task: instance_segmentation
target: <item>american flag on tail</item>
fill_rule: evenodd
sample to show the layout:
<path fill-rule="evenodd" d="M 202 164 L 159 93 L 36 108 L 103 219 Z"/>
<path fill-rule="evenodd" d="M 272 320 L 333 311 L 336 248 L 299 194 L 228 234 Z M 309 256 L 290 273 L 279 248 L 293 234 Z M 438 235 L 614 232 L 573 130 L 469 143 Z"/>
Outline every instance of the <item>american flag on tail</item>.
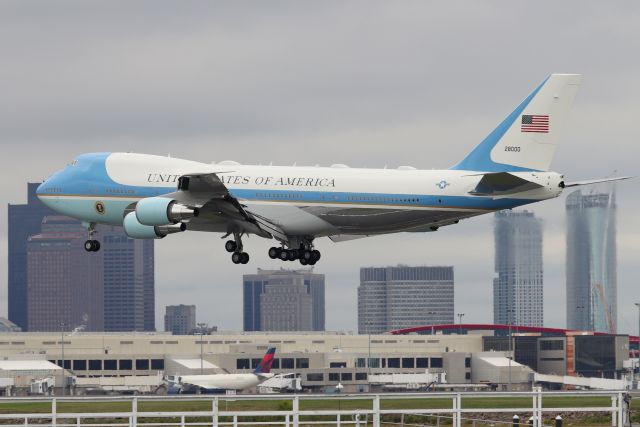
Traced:
<path fill-rule="evenodd" d="M 549 115 L 522 115 L 521 124 L 521 132 L 549 133 Z"/>

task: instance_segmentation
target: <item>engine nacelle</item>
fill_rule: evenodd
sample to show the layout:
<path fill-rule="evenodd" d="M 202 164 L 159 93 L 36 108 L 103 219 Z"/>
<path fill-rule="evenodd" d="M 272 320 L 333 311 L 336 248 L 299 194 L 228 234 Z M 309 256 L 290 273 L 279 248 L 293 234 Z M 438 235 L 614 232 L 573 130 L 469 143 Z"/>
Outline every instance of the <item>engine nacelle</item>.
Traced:
<path fill-rule="evenodd" d="M 174 200 L 162 197 L 151 197 L 140 200 L 136 205 L 135 214 L 140 224 L 150 226 L 158 226 L 170 224 L 176 224 L 186 219 L 198 216 L 198 209 L 181 204 Z"/>
<path fill-rule="evenodd" d="M 163 225 L 161 226 L 152 226 L 141 224 L 138 220 L 135 212 L 130 212 L 124 217 L 123 226 L 125 232 L 129 237 L 139 239 L 160 239 L 165 237 L 166 235 L 184 231 L 186 230 L 186 224 L 184 223 Z"/>

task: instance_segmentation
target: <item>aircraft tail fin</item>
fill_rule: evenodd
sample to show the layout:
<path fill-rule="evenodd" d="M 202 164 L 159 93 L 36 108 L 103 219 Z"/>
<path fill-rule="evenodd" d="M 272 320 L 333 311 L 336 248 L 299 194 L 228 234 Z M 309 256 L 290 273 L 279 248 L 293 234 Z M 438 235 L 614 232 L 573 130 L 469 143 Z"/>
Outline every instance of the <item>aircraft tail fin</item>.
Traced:
<path fill-rule="evenodd" d="M 268 349 L 262 360 L 259 364 L 254 371 L 255 375 L 270 373 L 271 368 L 275 354 L 276 348 L 273 347 Z"/>
<path fill-rule="evenodd" d="M 460 162 L 450 169 L 491 172 L 548 171 L 576 93 L 581 81 L 581 74 L 551 74 L 495 129 Z"/>

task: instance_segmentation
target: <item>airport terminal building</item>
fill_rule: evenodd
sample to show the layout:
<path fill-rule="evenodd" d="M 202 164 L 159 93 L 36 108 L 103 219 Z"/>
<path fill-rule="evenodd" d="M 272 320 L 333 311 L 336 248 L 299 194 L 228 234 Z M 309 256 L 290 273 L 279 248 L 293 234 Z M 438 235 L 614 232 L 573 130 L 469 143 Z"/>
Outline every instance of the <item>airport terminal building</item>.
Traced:
<path fill-rule="evenodd" d="M 363 392 L 383 390 L 391 384 L 374 384 L 373 378 L 380 374 L 425 374 L 438 375 L 438 381 L 459 389 L 484 387 L 506 389 L 508 350 L 503 337 L 495 337 L 491 331 L 466 331 L 460 334 L 355 335 L 350 333 L 328 332 L 215 333 L 211 335 L 191 335 L 175 336 L 168 333 L 86 333 L 68 334 L 52 333 L 0 333 L 0 350 L 7 359 L 41 359 L 64 368 L 70 378 L 159 377 L 200 373 L 200 356 L 206 364 L 206 374 L 223 372 L 249 373 L 256 367 L 269 347 L 277 348 L 273 369 L 274 373 L 293 373 L 300 378 L 302 389 L 309 392 L 331 392 L 340 383 L 344 392 Z M 548 365 L 558 373 L 557 365 L 567 366 L 575 361 L 589 360 L 592 366 L 598 366 L 600 356 L 609 363 L 607 377 L 614 378 L 622 376 L 624 359 L 628 359 L 628 336 L 615 336 L 608 346 L 613 353 L 588 354 L 584 356 L 568 353 L 566 341 L 562 344 L 563 351 L 547 352 L 560 347 L 535 341 L 536 356 L 534 365 L 522 357 L 519 351 L 527 348 L 521 339 L 546 340 L 544 336 L 514 337 L 515 360 L 508 364 L 514 389 L 528 389 L 531 385 L 533 369 L 552 362 L 542 360 L 553 356 L 557 364 Z M 581 348 L 593 350 L 593 345 L 583 344 Z M 593 371 L 592 375 L 601 376 L 603 372 Z M 602 347 L 604 342 L 600 341 L 595 345 Z M 585 335 L 584 342 L 588 342 L 590 337 Z M 566 369 L 564 375 L 572 375 Z"/>

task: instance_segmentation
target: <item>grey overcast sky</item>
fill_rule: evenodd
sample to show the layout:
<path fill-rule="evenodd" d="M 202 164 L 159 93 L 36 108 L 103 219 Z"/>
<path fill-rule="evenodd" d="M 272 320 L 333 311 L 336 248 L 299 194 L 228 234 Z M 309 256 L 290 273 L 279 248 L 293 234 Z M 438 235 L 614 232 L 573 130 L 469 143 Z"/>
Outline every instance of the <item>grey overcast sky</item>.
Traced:
<path fill-rule="evenodd" d="M 0 279 L 2 315 L 6 313 L 6 203 L 24 203 L 27 181 L 40 181 L 84 151 L 128 151 L 163 154 L 208 162 L 230 159 L 246 163 L 325 165 L 335 163 L 371 167 L 410 165 L 420 168 L 447 168 L 460 159 L 489 132 L 550 72 L 564 72 L 585 74 L 566 132 L 552 167 L 573 180 L 620 174 L 639 175 L 640 61 L 640 2 L 542 1 L 534 3 L 502 1 L 348 1 L 14 1 L 0 2 L 0 205 Z M 327 275 L 327 329 L 356 330 L 356 295 L 361 265 L 454 265 L 457 309 L 468 322 L 492 322 L 493 217 L 485 216 L 422 235 L 400 234 L 336 244 L 324 238 L 317 243 L 324 257 L 314 270 Z M 187 233 L 156 242 L 156 279 L 157 327 L 161 330 L 164 305 L 178 303 L 197 303 L 198 319 L 231 331 L 241 329 L 241 274 L 283 265 L 266 257 L 270 242 L 254 237 L 245 242 L 253 258 L 248 266 L 232 265 L 218 235 Z M 637 333 L 638 313 L 632 302 L 640 301 L 640 234 L 637 180 L 618 184 L 618 262 L 619 332 Z M 555 327 L 565 326 L 565 210 L 563 197 L 529 207 L 544 221 L 545 325 Z"/>

